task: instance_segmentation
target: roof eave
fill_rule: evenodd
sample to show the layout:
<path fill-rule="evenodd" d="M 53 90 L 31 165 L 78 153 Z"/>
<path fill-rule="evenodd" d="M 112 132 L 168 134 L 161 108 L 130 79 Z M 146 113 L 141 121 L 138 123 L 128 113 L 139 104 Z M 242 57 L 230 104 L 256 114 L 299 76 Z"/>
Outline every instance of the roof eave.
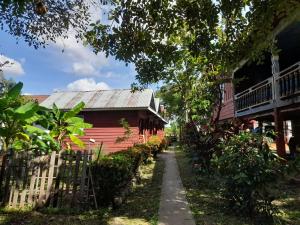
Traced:
<path fill-rule="evenodd" d="M 169 122 L 167 121 L 159 114 L 157 114 L 159 113 L 155 111 L 150 107 L 148 107 L 148 110 L 154 114 L 166 124 Z"/>
<path fill-rule="evenodd" d="M 133 110 L 137 111 L 135 110 L 148 110 L 148 107 L 146 106 L 144 107 L 119 107 L 97 108 L 85 108 L 81 110 L 82 112 L 93 111 L 120 111 Z M 61 110 L 66 111 L 70 110 L 72 108 L 60 108 Z"/>

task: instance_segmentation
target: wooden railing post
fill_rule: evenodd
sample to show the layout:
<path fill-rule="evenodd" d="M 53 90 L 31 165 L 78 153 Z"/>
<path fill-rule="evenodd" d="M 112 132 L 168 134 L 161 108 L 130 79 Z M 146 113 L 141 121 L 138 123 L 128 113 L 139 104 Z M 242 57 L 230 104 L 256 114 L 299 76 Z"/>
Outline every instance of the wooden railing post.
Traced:
<path fill-rule="evenodd" d="M 278 77 L 280 72 L 279 57 L 278 55 L 273 55 L 272 53 L 272 59 L 271 57 L 272 65 L 272 71 L 273 77 L 272 75 L 273 85 L 273 101 L 276 102 L 279 98 L 280 96 L 279 83 L 276 82 L 277 77 Z"/>

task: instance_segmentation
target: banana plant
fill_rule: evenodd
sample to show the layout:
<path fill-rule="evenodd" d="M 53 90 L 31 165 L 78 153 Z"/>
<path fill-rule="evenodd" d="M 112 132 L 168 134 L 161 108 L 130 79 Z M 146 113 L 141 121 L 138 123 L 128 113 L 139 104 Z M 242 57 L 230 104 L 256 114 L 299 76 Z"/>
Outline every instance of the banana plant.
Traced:
<path fill-rule="evenodd" d="M 91 124 L 85 123 L 83 119 L 75 116 L 84 108 L 84 103 L 80 103 L 70 110 L 66 112 L 61 110 L 54 104 L 52 110 L 47 109 L 38 105 L 36 102 L 25 100 L 21 95 L 23 84 L 19 82 L 0 96 L 0 140 L 2 151 L 7 151 L 11 148 L 15 150 L 33 150 L 47 152 L 60 149 L 66 146 L 70 146 L 70 141 L 82 148 L 84 147 L 84 143 L 77 137 L 84 135 L 84 128 L 88 128 L 92 127 Z"/>
<path fill-rule="evenodd" d="M 85 146 L 84 142 L 77 137 L 85 135 L 84 128 L 91 128 L 92 125 L 84 122 L 82 118 L 75 116 L 84 108 L 85 104 L 81 102 L 68 111 L 61 111 L 54 103 L 52 110 L 49 112 L 47 117 L 49 125 L 48 128 L 50 132 L 50 136 L 57 140 L 58 144 L 62 147 L 66 147 L 69 149 L 71 148 L 70 143 L 71 142 L 75 144 L 80 148 L 84 148 Z"/>
<path fill-rule="evenodd" d="M 37 103 L 31 101 L 27 102 L 23 99 L 21 95 L 21 90 L 24 85 L 20 82 L 11 88 L 5 93 L 0 97 L 0 139 L 3 151 L 6 151 L 14 145 L 16 141 L 30 141 L 30 135 L 26 129 L 26 126 L 31 124 L 38 120 L 39 116 L 37 113 L 39 107 Z"/>

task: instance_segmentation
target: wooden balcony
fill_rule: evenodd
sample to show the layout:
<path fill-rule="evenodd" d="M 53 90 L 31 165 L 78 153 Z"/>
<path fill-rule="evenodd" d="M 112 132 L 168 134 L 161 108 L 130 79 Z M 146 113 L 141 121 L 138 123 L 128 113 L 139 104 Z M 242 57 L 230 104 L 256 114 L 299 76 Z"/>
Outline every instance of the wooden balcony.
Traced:
<path fill-rule="evenodd" d="M 251 113 L 256 109 L 254 108 L 261 108 L 264 106 L 272 104 L 274 95 L 273 92 L 273 79 L 272 77 L 259 83 L 244 91 L 235 95 L 235 110 L 236 114 L 240 114 Z"/>
<path fill-rule="evenodd" d="M 256 113 L 273 109 L 275 107 L 280 107 L 290 105 L 296 103 L 300 103 L 300 61 L 277 74 L 265 80 L 234 96 L 235 102 L 235 116 L 243 116 Z"/>
<path fill-rule="evenodd" d="M 283 99 L 295 96 L 295 95 L 300 94 L 300 62 L 299 62 L 284 70 L 279 73 L 276 79 L 276 83 L 278 87 L 278 94 L 280 99 Z"/>

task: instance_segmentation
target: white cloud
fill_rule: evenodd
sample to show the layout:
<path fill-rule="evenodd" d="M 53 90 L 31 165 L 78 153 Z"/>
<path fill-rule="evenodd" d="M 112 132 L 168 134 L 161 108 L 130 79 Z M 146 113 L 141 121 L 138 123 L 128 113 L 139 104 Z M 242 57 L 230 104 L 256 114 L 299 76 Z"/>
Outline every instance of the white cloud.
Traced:
<path fill-rule="evenodd" d="M 73 73 L 82 75 L 83 76 L 97 76 L 101 75 L 99 73 L 93 65 L 89 63 L 85 62 L 74 62 L 72 65 L 72 69 Z"/>
<path fill-rule="evenodd" d="M 20 62 L 16 60 L 3 55 L 0 55 L 0 63 L 5 63 L 6 61 L 10 62 L 6 64 L 0 69 L 2 69 L 5 75 L 7 75 L 16 76 L 25 74 L 24 70 L 22 66 L 22 61 L 24 62 L 24 60 L 21 60 L 21 62 Z"/>
<path fill-rule="evenodd" d="M 91 76 L 98 77 L 102 75 L 99 72 L 101 68 L 109 65 L 109 61 L 106 57 L 104 53 L 95 54 L 90 47 L 86 46 L 82 41 L 75 38 L 75 30 L 70 30 L 67 35 L 69 37 L 66 39 L 62 38 L 58 38 L 52 46 L 55 50 L 55 54 L 60 58 L 64 65 L 62 69 L 67 72 L 79 76 L 84 76 L 82 77 Z M 90 1 L 90 24 L 102 19 L 102 10 L 97 2 Z M 63 49 L 63 55 L 61 53 Z"/>
<path fill-rule="evenodd" d="M 105 56 L 103 52 L 96 55 L 89 47 L 84 45 L 81 41 L 77 40 L 71 32 L 67 39 L 60 39 L 54 44 L 54 48 L 55 48 L 62 58 L 61 60 L 64 64 L 65 67 L 68 72 L 78 76 L 100 76 L 99 69 L 103 67 L 108 65 L 108 60 Z M 61 50 L 63 50 L 63 54 L 60 54 Z"/>
<path fill-rule="evenodd" d="M 98 82 L 98 83 L 92 78 L 84 78 L 75 81 L 67 85 L 67 89 L 71 91 L 84 91 L 101 90 L 107 90 L 111 89 L 108 84 L 107 84 L 104 82 Z"/>

